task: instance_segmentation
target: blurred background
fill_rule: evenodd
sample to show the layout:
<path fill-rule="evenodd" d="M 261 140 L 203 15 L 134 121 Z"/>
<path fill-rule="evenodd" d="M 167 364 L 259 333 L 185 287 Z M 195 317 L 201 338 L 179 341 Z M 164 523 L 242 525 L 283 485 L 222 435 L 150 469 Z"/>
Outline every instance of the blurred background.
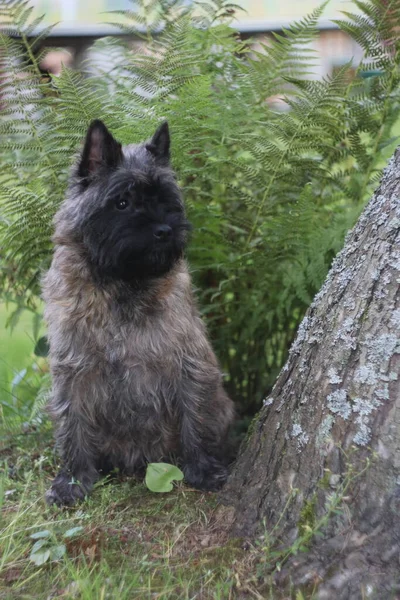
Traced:
<path fill-rule="evenodd" d="M 56 24 L 46 45 L 51 44 L 55 49 L 46 59 L 42 70 L 56 74 L 60 70 L 62 62 L 69 66 L 78 66 L 81 61 L 90 57 L 89 49 L 95 40 L 106 35 L 121 35 L 112 22 L 124 22 L 118 11 L 128 10 L 132 5 L 131 0 L 87 0 L 83 3 L 79 0 L 33 0 L 32 4 L 35 8 L 36 13 L 45 15 L 45 24 Z M 320 0 L 238 0 L 237 4 L 242 10 L 238 9 L 233 24 L 244 38 L 252 37 L 255 41 L 268 41 L 274 32 L 279 32 L 295 20 L 299 20 L 321 5 Z M 315 78 L 330 74 L 352 59 L 356 65 L 363 53 L 359 45 L 336 26 L 333 20 L 344 17 L 342 11 L 350 10 L 354 12 L 355 6 L 344 0 L 331 0 L 324 12 L 324 16 L 319 22 L 320 33 L 313 45 L 319 56 L 319 63 L 315 68 Z M 136 41 L 132 38 L 133 47 Z M 113 16 L 109 11 L 115 11 Z"/>

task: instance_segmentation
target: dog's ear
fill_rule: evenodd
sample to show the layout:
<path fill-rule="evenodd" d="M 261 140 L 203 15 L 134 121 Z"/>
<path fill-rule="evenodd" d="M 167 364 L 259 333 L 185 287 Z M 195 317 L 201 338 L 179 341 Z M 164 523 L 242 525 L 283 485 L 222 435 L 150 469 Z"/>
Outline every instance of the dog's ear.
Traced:
<path fill-rule="evenodd" d="M 87 132 L 83 150 L 78 167 L 78 176 L 87 183 L 100 169 L 108 168 L 111 169 L 116 168 L 120 163 L 122 159 L 121 143 L 117 142 L 102 121 L 98 120 L 94 120 L 90 125 Z"/>
<path fill-rule="evenodd" d="M 146 149 L 154 155 L 157 160 L 167 163 L 170 157 L 170 137 L 168 124 L 166 121 L 160 125 L 149 142 L 146 145 Z"/>

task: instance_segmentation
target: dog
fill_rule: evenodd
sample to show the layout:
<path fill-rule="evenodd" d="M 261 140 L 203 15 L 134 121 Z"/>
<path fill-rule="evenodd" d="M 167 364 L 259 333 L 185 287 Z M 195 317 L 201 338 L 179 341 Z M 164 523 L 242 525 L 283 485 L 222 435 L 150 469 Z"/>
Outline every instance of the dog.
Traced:
<path fill-rule="evenodd" d="M 233 404 L 223 389 L 221 371 L 208 339 L 193 296 L 191 280 L 184 256 L 190 227 L 186 218 L 182 195 L 170 163 L 170 136 L 167 122 L 162 123 L 149 141 L 140 144 L 121 146 L 101 120 L 90 123 L 82 152 L 73 171 L 66 196 L 55 217 L 54 252 L 51 265 L 42 282 L 50 350 L 49 355 L 52 378 L 52 390 L 48 408 L 56 429 L 56 444 L 62 457 L 62 466 L 46 495 L 47 503 L 70 506 L 86 497 L 99 477 L 115 468 L 129 475 L 142 474 L 149 462 L 172 461 L 181 466 L 187 483 L 197 489 L 215 491 L 223 485 L 228 474 L 225 457 L 226 438 L 234 415 Z"/>

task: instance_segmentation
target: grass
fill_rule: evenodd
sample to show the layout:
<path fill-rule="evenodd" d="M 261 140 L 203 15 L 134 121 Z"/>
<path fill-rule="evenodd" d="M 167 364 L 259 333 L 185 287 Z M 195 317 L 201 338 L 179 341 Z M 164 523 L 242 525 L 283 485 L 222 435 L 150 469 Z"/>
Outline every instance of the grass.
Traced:
<path fill-rule="evenodd" d="M 2 480 L 2 518 L 0 546 L 3 550 L 0 560 L 0 598 L 8 599 L 43 598 L 122 599 L 226 599 L 237 597 L 239 588 L 243 598 L 264 598 L 257 590 L 259 586 L 253 555 L 244 549 L 241 540 L 229 539 L 230 509 L 218 505 L 215 494 L 203 494 L 179 483 L 169 494 L 153 494 L 133 478 L 101 483 L 85 503 L 73 509 L 65 510 L 45 506 L 44 495 L 56 467 L 51 445 L 51 431 L 46 427 L 40 436 L 34 432 L 27 432 L 3 445 L 1 460 L 5 468 Z M 28 559 L 35 540 L 29 536 L 44 530 L 50 531 L 50 545 L 66 544 L 66 554 L 57 561 L 49 561 L 39 567 Z M 83 527 L 75 537 L 67 539 L 63 535 L 73 527 Z"/>
<path fill-rule="evenodd" d="M 44 496 L 58 468 L 49 423 L 44 422 L 40 429 L 29 428 L 20 434 L 4 437 L 0 450 L 0 600 L 51 599 L 110 600 L 243 600 L 253 598 L 261 600 L 312 600 L 315 596 L 314 583 L 308 584 L 306 590 L 292 589 L 289 580 L 281 590 L 274 582 L 274 574 L 287 559 L 309 543 L 315 532 L 308 531 L 304 542 L 299 537 L 291 547 L 277 547 L 274 531 L 264 533 L 252 541 L 232 538 L 229 534 L 233 513 L 231 508 L 220 504 L 215 494 L 199 492 L 179 482 L 170 493 L 157 494 L 149 491 L 141 481 L 125 477 L 101 481 L 84 503 L 68 509 L 46 506 Z M 40 565 L 31 560 L 31 553 L 40 536 L 47 536 L 44 549 L 64 552 Z"/>
<path fill-rule="evenodd" d="M 22 312 L 13 328 L 7 326 L 15 308 L 11 305 L 7 306 L 0 302 L 0 426 L 4 418 L 9 422 L 12 417 L 15 425 L 21 425 L 24 421 L 29 420 L 34 401 L 39 391 L 41 384 L 41 376 L 47 368 L 45 361 L 35 356 L 33 352 L 35 347 L 35 339 L 42 334 L 42 327 L 37 327 L 37 331 L 34 335 L 34 321 L 37 317 L 32 313 L 26 310 Z"/>
<path fill-rule="evenodd" d="M 26 311 L 22 313 L 17 326 L 12 330 L 6 327 L 7 322 L 12 312 L 12 307 L 6 307 L 4 303 L 0 303 L 0 398 L 4 399 L 9 394 L 12 382 L 17 373 L 30 364 L 32 352 L 34 347 L 33 335 L 32 314 Z"/>

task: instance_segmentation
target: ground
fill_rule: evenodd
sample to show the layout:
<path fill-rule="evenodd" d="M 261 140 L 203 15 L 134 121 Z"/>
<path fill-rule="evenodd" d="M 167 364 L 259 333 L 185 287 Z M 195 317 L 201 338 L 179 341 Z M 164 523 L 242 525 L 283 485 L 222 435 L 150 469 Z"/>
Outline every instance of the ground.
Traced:
<path fill-rule="evenodd" d="M 217 506 L 215 495 L 205 495 L 181 484 L 170 494 L 155 494 L 148 491 L 144 484 L 129 478 L 101 483 L 85 503 L 73 509 L 67 510 L 47 507 L 43 499 L 44 491 L 49 485 L 55 466 L 55 459 L 51 447 L 51 431 L 39 436 L 33 431 L 29 431 L 2 446 L 1 462 L 9 467 L 3 479 L 2 531 L 0 545 L 2 547 L 0 597 L 9 599 L 36 598 L 121 598 L 229 598 L 240 577 L 240 569 L 246 553 L 238 540 L 227 540 L 226 524 L 226 509 Z M 30 535 L 50 531 L 48 547 L 66 545 L 66 554 L 57 561 L 48 561 L 42 566 L 35 565 L 29 558 L 35 540 Z M 76 527 L 81 527 L 73 537 L 65 538 L 65 533 Z"/>
<path fill-rule="evenodd" d="M 161 494 L 151 493 L 142 482 L 124 478 L 101 482 L 87 501 L 71 510 L 45 506 L 44 495 L 57 466 L 52 444 L 52 432 L 48 425 L 40 433 L 28 429 L 22 434 L 3 439 L 0 460 L 3 467 L 0 548 L 0 598 L 9 600 L 24 599 L 47 600 L 55 598 L 91 600 L 106 599 L 130 600 L 160 599 L 189 600 L 267 598 L 293 598 L 300 600 L 313 597 L 312 591 L 306 596 L 295 590 L 284 594 L 275 589 L 272 583 L 272 575 L 283 553 L 272 554 L 264 536 L 252 541 L 229 538 L 230 508 L 220 505 L 215 494 L 204 494 L 179 483 L 171 493 Z M 55 551 L 56 556 L 40 565 L 35 564 L 30 557 L 35 543 L 44 538 L 39 536 L 47 536 L 43 550 Z M 57 556 L 61 546 L 65 555 Z"/>

